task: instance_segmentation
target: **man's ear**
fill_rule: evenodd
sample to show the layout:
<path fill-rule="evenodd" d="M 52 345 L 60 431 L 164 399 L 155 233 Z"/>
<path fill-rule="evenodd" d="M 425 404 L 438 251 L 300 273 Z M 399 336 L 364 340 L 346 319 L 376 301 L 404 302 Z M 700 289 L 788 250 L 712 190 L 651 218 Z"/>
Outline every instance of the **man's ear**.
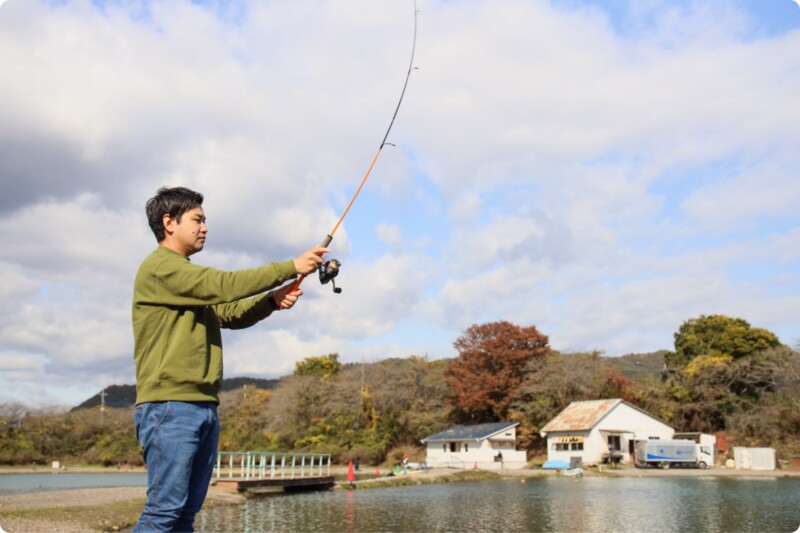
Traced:
<path fill-rule="evenodd" d="M 162 223 L 164 227 L 166 235 L 172 235 L 175 231 L 176 220 L 172 218 L 169 214 L 164 214 L 162 218 Z"/>

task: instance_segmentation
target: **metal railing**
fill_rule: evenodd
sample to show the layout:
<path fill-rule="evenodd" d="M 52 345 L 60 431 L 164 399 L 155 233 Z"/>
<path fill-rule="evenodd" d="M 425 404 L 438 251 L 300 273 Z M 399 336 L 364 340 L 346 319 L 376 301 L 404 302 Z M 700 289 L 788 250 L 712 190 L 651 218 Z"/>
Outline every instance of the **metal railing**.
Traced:
<path fill-rule="evenodd" d="M 331 454 L 313 453 L 303 453 L 236 451 L 218 451 L 215 469 L 215 475 L 217 479 L 225 477 L 229 478 L 254 479 L 296 479 L 294 478 L 329 476 L 331 465 Z"/>

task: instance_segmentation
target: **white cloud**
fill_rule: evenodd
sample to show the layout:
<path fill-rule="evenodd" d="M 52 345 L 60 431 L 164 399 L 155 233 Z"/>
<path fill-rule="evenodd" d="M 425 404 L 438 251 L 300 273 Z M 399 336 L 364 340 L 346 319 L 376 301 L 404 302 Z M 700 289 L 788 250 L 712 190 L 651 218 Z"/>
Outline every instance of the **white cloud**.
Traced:
<path fill-rule="evenodd" d="M 400 228 L 397 224 L 379 224 L 376 228 L 376 232 L 379 239 L 387 246 L 392 249 L 398 250 L 402 250 L 402 245 L 403 241 Z"/>
<path fill-rule="evenodd" d="M 300 306 L 247 331 L 226 333 L 227 374 L 282 375 L 303 357 L 338 351 L 346 361 L 408 354 L 451 355 L 450 343 L 471 323 L 502 319 L 538 327 L 560 349 L 600 349 L 612 354 L 672 347 L 672 334 L 684 319 L 713 312 L 740 316 L 793 342 L 800 334 L 793 320 L 800 306 L 797 155 L 800 104 L 800 30 L 765 33 L 745 4 L 638 2 L 612 17 L 600 3 L 500 1 L 458 2 L 420 1 L 416 66 L 387 147 L 335 239 L 333 256 L 343 260 L 339 296 L 308 278 Z M 189 2 L 103 4 L 77 0 L 57 3 L 8 2 L 0 9 L 0 122 L 11 126 L 0 130 L 0 291 L 5 303 L 0 320 L 0 379 L 5 399 L 79 402 L 112 382 L 132 382 L 130 301 L 132 279 L 140 261 L 155 244 L 144 219 L 143 204 L 162 185 L 184 185 L 204 191 L 210 231 L 206 250 L 192 261 L 233 270 L 291 257 L 316 244 L 336 222 L 372 158 L 396 104 L 407 66 L 413 20 L 410 3 L 305 0 L 206 5 Z"/>

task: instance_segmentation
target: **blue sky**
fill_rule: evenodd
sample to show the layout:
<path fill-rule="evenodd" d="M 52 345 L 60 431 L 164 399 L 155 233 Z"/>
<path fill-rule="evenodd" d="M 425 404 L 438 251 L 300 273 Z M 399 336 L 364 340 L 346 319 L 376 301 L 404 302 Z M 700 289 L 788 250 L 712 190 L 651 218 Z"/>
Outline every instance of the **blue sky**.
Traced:
<path fill-rule="evenodd" d="M 538 327 L 560 351 L 600 350 L 612 356 L 672 348 L 673 334 L 686 319 L 719 312 L 771 330 L 792 347 L 800 343 L 800 155 L 800 7 L 792 0 L 621 1 L 536 0 L 452 1 L 420 0 L 415 70 L 386 148 L 331 247 L 343 265 L 340 296 L 309 278 L 301 305 L 245 331 L 225 333 L 226 376 L 286 376 L 302 358 L 337 351 L 345 363 L 407 356 L 454 357 L 453 341 L 471 324 L 500 320 Z M 0 293 L 4 303 L 0 325 L 0 402 L 75 405 L 110 384 L 134 383 L 130 305 L 133 275 L 155 243 L 143 215 L 144 202 L 162 185 L 185 185 L 204 192 L 210 231 L 206 249 L 192 261 L 225 269 L 245 268 L 295 256 L 321 240 L 346 206 L 386 130 L 408 67 L 413 27 L 412 1 L 306 0 L 259 2 L 117 2 L 9 0 L 0 4 L 0 162 Z"/>

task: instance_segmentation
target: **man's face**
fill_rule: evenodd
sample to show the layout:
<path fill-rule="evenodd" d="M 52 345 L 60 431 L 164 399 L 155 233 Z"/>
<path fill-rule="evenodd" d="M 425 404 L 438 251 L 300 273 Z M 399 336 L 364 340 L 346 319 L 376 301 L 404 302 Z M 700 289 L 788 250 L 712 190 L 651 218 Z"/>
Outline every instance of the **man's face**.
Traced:
<path fill-rule="evenodd" d="M 187 257 L 203 249 L 207 233 L 206 220 L 202 207 L 197 207 L 189 210 L 180 217 L 180 221 L 171 218 L 165 214 L 164 220 L 165 228 L 172 237 L 172 240 L 176 250 Z"/>

